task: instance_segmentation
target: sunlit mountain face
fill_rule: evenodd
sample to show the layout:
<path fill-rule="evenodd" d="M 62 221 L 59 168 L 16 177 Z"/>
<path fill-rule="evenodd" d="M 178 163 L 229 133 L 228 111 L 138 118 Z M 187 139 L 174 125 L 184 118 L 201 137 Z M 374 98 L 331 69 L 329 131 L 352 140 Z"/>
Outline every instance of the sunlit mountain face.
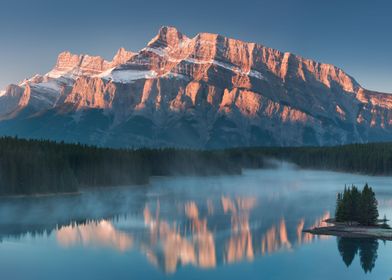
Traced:
<path fill-rule="evenodd" d="M 355 79 L 341 69 L 330 64 L 317 62 L 289 52 L 283 52 L 260 44 L 242 41 L 211 33 L 200 33 L 191 38 L 172 27 L 164 26 L 144 48 L 136 52 L 120 49 L 110 62 L 98 56 L 79 55 L 68 52 L 60 53 L 53 69 L 46 74 L 33 76 L 19 83 L 10 85 L 0 92 L 0 134 L 34 138 L 43 138 L 115 147 L 168 147 L 217 148 L 245 146 L 278 146 L 331 145 L 392 140 L 392 98 L 390 94 L 376 92 L 363 88 Z"/>

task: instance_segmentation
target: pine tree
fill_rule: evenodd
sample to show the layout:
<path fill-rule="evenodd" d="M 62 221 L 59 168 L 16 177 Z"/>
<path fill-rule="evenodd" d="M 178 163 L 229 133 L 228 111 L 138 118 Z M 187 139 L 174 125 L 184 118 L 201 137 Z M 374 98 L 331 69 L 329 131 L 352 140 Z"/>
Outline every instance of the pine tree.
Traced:
<path fill-rule="evenodd" d="M 351 208 L 351 193 L 350 188 L 345 187 L 343 194 L 342 201 L 342 217 L 344 222 L 350 222 L 351 220 L 350 214 Z"/>
<path fill-rule="evenodd" d="M 377 224 L 378 216 L 379 216 L 378 209 L 377 210 L 378 203 L 375 197 L 375 193 L 373 191 L 371 187 L 369 187 L 367 183 L 366 183 L 363 189 L 360 200 L 360 223 L 368 226 Z"/>
<path fill-rule="evenodd" d="M 350 192 L 350 208 L 349 212 L 350 220 L 352 221 L 359 222 L 360 218 L 360 205 L 361 193 L 358 189 L 358 188 L 353 185 Z"/>
<path fill-rule="evenodd" d="M 337 222 L 346 222 L 350 224 L 353 222 L 357 222 L 363 225 L 373 225 L 377 224 L 379 214 L 378 213 L 377 206 L 378 204 L 374 193 L 371 187 L 369 187 L 366 183 L 361 193 L 354 185 L 348 189 L 345 185 L 344 193 L 338 193 L 337 197 L 335 214 L 335 218 Z"/>
<path fill-rule="evenodd" d="M 338 193 L 337 196 L 336 206 L 335 213 L 335 218 L 337 222 L 342 222 L 344 221 L 343 210 L 342 193 Z"/>
<path fill-rule="evenodd" d="M 378 202 L 375 196 L 375 194 L 372 188 L 370 186 L 369 191 L 370 196 L 369 205 L 369 216 L 370 220 L 369 221 L 371 225 L 373 225 L 377 224 L 378 219 L 379 215 L 378 210 Z"/>

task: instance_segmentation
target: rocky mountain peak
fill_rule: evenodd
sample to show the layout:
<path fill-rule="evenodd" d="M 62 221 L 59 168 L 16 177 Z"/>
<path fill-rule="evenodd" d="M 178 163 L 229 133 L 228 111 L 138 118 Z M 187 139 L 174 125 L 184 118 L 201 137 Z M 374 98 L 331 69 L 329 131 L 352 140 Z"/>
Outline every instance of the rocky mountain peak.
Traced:
<path fill-rule="evenodd" d="M 44 76 L 35 76 L 16 86 L 11 86 L 0 93 L 0 132 L 29 136 L 26 131 L 14 131 L 27 125 L 8 126 L 9 132 L 2 125 L 1 118 L 5 115 L 14 117 L 23 112 L 29 117 L 21 122 L 31 122 L 57 112 L 69 114 L 66 118 L 59 117 L 57 136 L 72 141 L 121 147 L 134 146 L 176 146 L 220 148 L 224 147 L 266 145 L 331 145 L 356 142 L 392 140 L 392 95 L 365 90 L 350 76 L 338 67 L 304 58 L 298 55 L 269 48 L 257 43 L 246 42 L 211 33 L 200 33 L 191 39 L 172 27 L 164 25 L 145 48 L 136 53 L 120 48 L 110 62 L 99 56 L 81 55 L 64 52 L 59 55 L 54 69 Z M 39 121 L 40 131 L 45 132 L 45 121 Z M 48 131 L 54 131 L 57 127 L 51 126 Z M 72 132 L 63 131 L 64 126 Z"/>
<path fill-rule="evenodd" d="M 106 70 L 110 67 L 110 63 L 101 57 L 99 56 L 92 56 L 84 54 L 79 55 L 73 54 L 69 51 L 65 51 L 60 53 L 57 60 L 54 70 L 57 72 L 80 71 L 84 75 L 91 75 L 100 73 Z"/>
<path fill-rule="evenodd" d="M 170 26 L 162 26 L 159 31 L 157 35 L 148 43 L 148 47 L 155 48 L 164 48 L 168 47 L 172 49 L 178 48 L 183 41 L 188 40 L 190 39 L 184 35 L 180 32 L 174 27 Z"/>
<path fill-rule="evenodd" d="M 127 51 L 125 48 L 121 47 L 117 52 L 113 58 L 112 63 L 111 61 L 112 66 L 116 66 L 122 64 L 124 64 L 130 59 L 137 54 L 131 51 Z"/>
<path fill-rule="evenodd" d="M 68 51 L 64 51 L 59 54 L 57 60 L 55 67 L 56 70 L 63 71 L 69 70 L 80 65 L 80 55 L 74 54 Z"/>

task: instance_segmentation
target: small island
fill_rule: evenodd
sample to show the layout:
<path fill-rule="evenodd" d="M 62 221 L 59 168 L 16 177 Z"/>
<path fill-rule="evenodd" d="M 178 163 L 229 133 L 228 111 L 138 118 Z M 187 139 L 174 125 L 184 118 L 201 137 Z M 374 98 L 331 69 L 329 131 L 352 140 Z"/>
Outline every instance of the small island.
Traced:
<path fill-rule="evenodd" d="M 343 193 L 338 193 L 337 198 L 335 214 L 335 218 L 329 219 L 324 222 L 331 224 L 330 226 L 313 228 L 304 230 L 304 232 L 319 235 L 331 235 L 340 237 L 363 238 L 372 238 L 384 240 L 392 240 L 392 230 L 387 223 L 386 217 L 379 221 L 378 203 L 376 199 L 375 194 L 372 188 L 366 184 L 361 192 L 356 186 L 345 188 Z"/>

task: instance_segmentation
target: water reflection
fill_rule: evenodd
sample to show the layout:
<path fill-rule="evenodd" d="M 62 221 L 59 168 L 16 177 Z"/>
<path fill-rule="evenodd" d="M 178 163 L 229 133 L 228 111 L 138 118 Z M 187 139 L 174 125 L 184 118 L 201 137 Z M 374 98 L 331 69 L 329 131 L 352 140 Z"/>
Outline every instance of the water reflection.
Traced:
<path fill-rule="evenodd" d="M 135 249 L 143 253 L 150 263 L 168 273 L 174 273 L 180 266 L 191 265 L 205 269 L 212 268 L 225 263 L 233 263 L 241 261 L 251 261 L 256 258 L 277 252 L 294 250 L 296 246 L 329 237 L 321 237 L 301 232 L 305 226 L 324 226 L 324 220 L 330 217 L 329 211 L 308 222 L 305 217 L 293 217 L 289 214 L 289 223 L 284 216 L 278 217 L 274 215 L 262 215 L 269 206 L 253 197 L 230 196 L 224 195 L 219 198 L 200 201 L 189 200 L 163 205 L 159 199 L 145 203 L 142 213 L 142 225 L 135 222 L 140 216 L 125 216 L 114 219 L 107 219 L 63 226 L 55 232 L 56 239 L 59 245 L 63 247 L 81 246 L 110 248 L 120 251 Z"/>
<path fill-rule="evenodd" d="M 377 241 L 339 239 L 336 250 L 335 237 L 325 237 L 302 233 L 303 229 L 325 225 L 324 220 L 328 218 L 335 207 L 334 195 L 345 183 L 362 185 L 366 180 L 379 180 L 371 184 L 378 186 L 377 193 L 380 203 L 380 216 L 392 216 L 391 203 L 390 178 L 371 178 L 339 173 L 308 171 L 275 170 L 271 171 L 250 171 L 241 176 L 204 178 L 158 178 L 149 186 L 89 190 L 79 195 L 17 199 L 0 198 L 0 260 L 3 265 L 0 274 L 0 279 L 52 279 L 54 268 L 58 279 L 71 279 L 77 275 L 85 273 L 97 279 L 115 278 L 120 279 L 133 275 L 137 277 L 166 279 L 171 276 L 156 270 L 176 275 L 172 278 L 214 279 L 219 278 L 236 279 L 240 273 L 248 278 L 269 278 L 272 274 L 278 279 L 388 279 L 388 265 L 391 249 L 389 244 L 377 251 Z M 363 267 L 351 265 L 349 270 L 344 267 L 358 261 Z M 183 269 L 183 266 L 193 266 L 199 269 Z M 376 258 L 378 268 L 374 269 Z M 107 263 L 107 255 L 112 261 Z M 324 266 L 328 258 L 328 267 Z M 306 250 L 298 249 L 307 246 Z M 328 273 L 321 274 L 327 269 Z"/>
<path fill-rule="evenodd" d="M 156 205 L 155 213 L 152 213 L 148 204 L 144 210 L 144 221 L 147 228 L 146 236 L 150 237 L 141 241 L 140 249 L 146 253 L 154 265 L 162 267 L 167 272 L 174 272 L 179 264 L 184 265 L 190 264 L 201 267 L 214 267 L 216 264 L 214 239 L 213 234 L 207 227 L 207 219 L 199 219 L 199 211 L 197 205 L 193 202 L 186 202 L 183 210 L 189 223 L 186 223 L 181 226 L 181 221 L 176 221 L 170 222 L 161 216 L 159 201 Z"/>
<path fill-rule="evenodd" d="M 61 227 L 56 233 L 56 237 L 59 244 L 64 247 L 68 247 L 76 245 L 76 244 L 85 246 L 86 247 L 90 246 L 101 247 L 110 247 L 116 249 L 120 251 L 126 251 L 132 247 L 133 239 L 131 235 L 120 231 L 115 228 L 111 222 L 104 220 L 98 222 L 92 221 L 88 223 L 78 225 L 74 224 L 67 226 Z"/>
<path fill-rule="evenodd" d="M 365 273 L 371 272 L 375 265 L 377 257 L 377 252 L 379 244 L 378 240 L 374 239 L 364 238 L 350 238 L 340 237 L 342 238 L 337 238 L 338 248 L 343 261 L 348 268 L 351 265 L 354 259 L 357 254 L 359 255 L 360 264 L 363 269 Z"/>

